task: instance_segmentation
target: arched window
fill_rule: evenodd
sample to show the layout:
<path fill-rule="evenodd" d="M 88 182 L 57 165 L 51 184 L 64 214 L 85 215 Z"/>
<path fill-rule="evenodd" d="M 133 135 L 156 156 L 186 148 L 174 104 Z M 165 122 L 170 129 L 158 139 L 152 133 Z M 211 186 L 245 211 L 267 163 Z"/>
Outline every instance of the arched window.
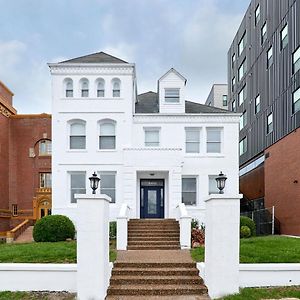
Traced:
<path fill-rule="evenodd" d="M 85 126 L 85 122 L 83 121 L 77 120 L 79 121 L 75 121 L 70 124 L 70 145 L 69 143 L 70 149 L 85 149 L 86 147 L 86 139 Z"/>
<path fill-rule="evenodd" d="M 68 77 L 65 81 L 65 97 L 73 97 L 73 80 L 69 78 Z"/>
<path fill-rule="evenodd" d="M 105 83 L 103 79 L 98 79 L 97 82 L 97 97 L 104 97 L 105 95 Z"/>
<path fill-rule="evenodd" d="M 100 126 L 99 145 L 99 149 L 115 149 L 116 147 L 116 143 L 115 126 L 115 122 L 111 120 L 108 120 L 100 122 Z"/>
<path fill-rule="evenodd" d="M 120 89 L 121 83 L 119 79 L 117 78 L 116 78 L 112 80 L 112 86 L 113 90 L 112 91 L 113 97 L 120 97 Z"/>
<path fill-rule="evenodd" d="M 88 97 L 89 95 L 89 81 L 86 79 L 82 79 L 81 82 L 81 97 Z"/>
<path fill-rule="evenodd" d="M 39 156 L 50 156 L 52 151 L 52 147 L 51 147 L 52 145 L 50 140 L 41 140 L 39 143 Z"/>

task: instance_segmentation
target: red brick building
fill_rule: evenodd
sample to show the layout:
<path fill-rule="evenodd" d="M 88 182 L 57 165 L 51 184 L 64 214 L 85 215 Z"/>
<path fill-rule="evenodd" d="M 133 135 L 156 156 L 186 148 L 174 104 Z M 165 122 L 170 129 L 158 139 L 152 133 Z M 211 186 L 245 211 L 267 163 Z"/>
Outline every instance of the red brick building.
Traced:
<path fill-rule="evenodd" d="M 4 233 L 23 221 L 27 219 L 34 220 L 51 213 L 51 115 L 47 114 L 27 115 L 18 115 L 12 104 L 13 93 L 0 81 L 0 232 Z"/>

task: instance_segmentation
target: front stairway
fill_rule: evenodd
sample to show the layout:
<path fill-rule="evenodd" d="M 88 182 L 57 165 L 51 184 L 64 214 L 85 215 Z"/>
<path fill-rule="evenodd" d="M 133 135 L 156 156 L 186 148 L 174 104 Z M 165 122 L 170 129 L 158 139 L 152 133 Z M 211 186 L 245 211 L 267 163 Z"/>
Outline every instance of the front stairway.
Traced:
<path fill-rule="evenodd" d="M 106 298 L 107 300 L 154 299 L 181 299 L 192 300 L 209 299 L 207 293 L 207 289 L 202 280 L 196 267 L 196 263 L 192 261 L 190 254 L 188 250 L 180 250 L 179 231 L 179 223 L 174 219 L 136 219 L 128 221 L 128 244 L 127 251 L 118 251 L 117 259 L 114 265 Z"/>

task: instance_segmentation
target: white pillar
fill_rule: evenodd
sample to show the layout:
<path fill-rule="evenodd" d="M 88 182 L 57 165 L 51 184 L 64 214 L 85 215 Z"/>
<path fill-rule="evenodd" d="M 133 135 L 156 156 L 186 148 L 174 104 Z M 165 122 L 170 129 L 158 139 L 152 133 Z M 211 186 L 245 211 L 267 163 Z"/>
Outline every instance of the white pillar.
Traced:
<path fill-rule="evenodd" d="M 109 282 L 109 202 L 112 200 L 106 195 L 92 195 L 80 194 L 75 196 L 77 199 L 77 281 L 77 299 L 82 300 L 90 299 L 97 300 L 102 300 L 105 298 Z"/>
<path fill-rule="evenodd" d="M 239 232 L 240 210 L 240 199 L 242 195 L 229 196 L 222 194 L 215 194 L 206 200 L 206 208 L 205 241 L 205 283 L 208 288 L 208 293 L 211 298 L 217 298 L 234 293 L 238 293 L 239 289 L 239 246 L 240 236 Z"/>
<path fill-rule="evenodd" d="M 187 216 L 182 216 L 184 217 L 180 217 L 179 221 L 180 227 L 180 243 L 181 249 L 190 249 L 191 247 L 191 217 Z"/>
<path fill-rule="evenodd" d="M 128 232 L 128 220 L 127 216 L 118 216 L 117 219 L 117 241 L 116 239 L 117 245 L 117 250 L 127 250 Z"/>

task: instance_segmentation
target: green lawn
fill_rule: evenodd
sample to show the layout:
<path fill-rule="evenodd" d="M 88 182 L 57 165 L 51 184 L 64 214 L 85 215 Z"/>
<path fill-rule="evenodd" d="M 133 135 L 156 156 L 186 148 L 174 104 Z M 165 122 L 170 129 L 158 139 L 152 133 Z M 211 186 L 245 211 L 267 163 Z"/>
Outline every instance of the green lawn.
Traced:
<path fill-rule="evenodd" d="M 252 300 L 271 299 L 292 298 L 299 298 L 300 300 L 300 287 L 290 287 L 268 288 L 247 288 L 241 289 L 240 293 L 235 295 L 229 296 L 222 298 L 222 300 Z"/>
<path fill-rule="evenodd" d="M 74 294 L 60 293 L 40 292 L 10 292 L 6 291 L 8 292 L 0 292 L 0 300 L 48 300 L 52 299 L 61 300 L 72 300 L 76 299 Z"/>
<path fill-rule="evenodd" d="M 300 263 L 300 239 L 280 236 L 267 236 L 263 237 L 255 237 L 247 239 L 241 239 L 240 246 L 240 262 L 243 263 Z M 196 248 L 191 250 L 191 254 L 193 259 L 200 262 L 204 260 L 204 248 Z"/>
<path fill-rule="evenodd" d="M 76 242 L 72 241 L 72 242 L 41 243 L 35 243 L 13 244 L 0 244 L 0 263 L 76 263 Z M 115 241 L 112 241 L 110 247 L 110 261 L 114 261 L 116 258 Z"/>

